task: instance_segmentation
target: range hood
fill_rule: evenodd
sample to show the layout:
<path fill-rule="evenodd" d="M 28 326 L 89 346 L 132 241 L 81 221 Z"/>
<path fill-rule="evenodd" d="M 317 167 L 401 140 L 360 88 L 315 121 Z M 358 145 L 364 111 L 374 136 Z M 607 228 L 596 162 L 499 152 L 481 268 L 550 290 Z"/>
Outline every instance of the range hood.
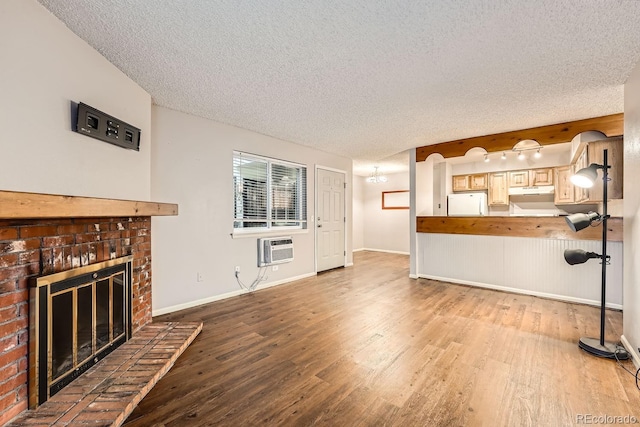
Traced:
<path fill-rule="evenodd" d="M 516 195 L 541 195 L 554 194 L 554 186 L 550 185 L 546 185 L 542 186 L 518 187 L 510 187 L 507 193 L 511 196 Z"/>

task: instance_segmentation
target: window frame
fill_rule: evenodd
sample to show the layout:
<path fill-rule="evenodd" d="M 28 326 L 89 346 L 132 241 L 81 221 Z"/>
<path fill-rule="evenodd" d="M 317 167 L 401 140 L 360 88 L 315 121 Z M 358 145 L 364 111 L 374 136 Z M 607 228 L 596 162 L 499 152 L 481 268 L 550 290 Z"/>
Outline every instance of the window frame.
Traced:
<path fill-rule="evenodd" d="M 240 235 L 253 235 L 278 234 L 283 232 L 292 233 L 307 232 L 308 224 L 308 199 L 307 195 L 308 175 L 308 167 L 304 164 L 297 163 L 280 159 L 259 155 L 234 149 L 232 157 L 233 205 L 233 236 Z M 252 159 L 256 161 L 266 163 L 266 187 L 264 191 L 266 198 L 266 219 L 258 218 L 249 221 L 244 215 L 240 218 L 236 218 L 236 211 L 238 196 L 242 197 L 242 193 L 238 193 L 238 185 L 236 181 L 237 161 L 241 163 L 242 159 Z M 294 220 L 274 218 L 274 199 L 276 198 L 273 173 L 273 165 L 282 166 L 286 168 L 297 169 L 296 176 L 297 180 L 294 199 L 294 211 L 299 212 Z M 266 226 L 236 228 L 236 222 L 244 223 L 257 222 L 265 222 Z M 295 225 L 273 225 L 279 222 L 295 222 Z"/>

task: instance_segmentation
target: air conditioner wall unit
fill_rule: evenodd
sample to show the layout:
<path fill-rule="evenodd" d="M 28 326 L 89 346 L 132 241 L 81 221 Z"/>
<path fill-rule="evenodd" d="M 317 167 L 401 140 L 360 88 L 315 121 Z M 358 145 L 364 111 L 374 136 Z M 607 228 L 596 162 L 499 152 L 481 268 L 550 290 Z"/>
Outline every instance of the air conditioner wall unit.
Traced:
<path fill-rule="evenodd" d="M 294 257 L 294 252 L 293 241 L 291 237 L 275 237 L 271 238 L 262 238 L 258 239 L 258 266 L 261 267 L 277 264 L 285 263 L 293 261 Z"/>

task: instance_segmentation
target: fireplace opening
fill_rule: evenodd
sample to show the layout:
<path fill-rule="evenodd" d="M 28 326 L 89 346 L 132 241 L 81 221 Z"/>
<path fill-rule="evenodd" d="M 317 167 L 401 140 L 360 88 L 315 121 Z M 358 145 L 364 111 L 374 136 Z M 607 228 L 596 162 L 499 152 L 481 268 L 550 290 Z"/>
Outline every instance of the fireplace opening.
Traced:
<path fill-rule="evenodd" d="M 29 405 L 32 409 L 43 403 L 131 337 L 131 282 L 132 256 L 127 256 L 38 278 L 31 290 L 30 300 Z"/>

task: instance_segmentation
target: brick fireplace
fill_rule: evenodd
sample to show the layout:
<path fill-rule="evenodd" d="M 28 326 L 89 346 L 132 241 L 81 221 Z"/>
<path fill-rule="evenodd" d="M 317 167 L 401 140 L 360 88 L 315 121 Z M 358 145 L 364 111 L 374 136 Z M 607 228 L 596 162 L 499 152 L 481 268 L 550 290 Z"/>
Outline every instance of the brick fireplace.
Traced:
<path fill-rule="evenodd" d="M 37 277 L 63 271 L 129 255 L 133 256 L 132 273 L 132 324 L 134 332 L 151 321 L 151 216 L 110 216 L 89 218 L 0 219 L 0 426 L 28 408 L 29 312 L 29 288 Z"/>

